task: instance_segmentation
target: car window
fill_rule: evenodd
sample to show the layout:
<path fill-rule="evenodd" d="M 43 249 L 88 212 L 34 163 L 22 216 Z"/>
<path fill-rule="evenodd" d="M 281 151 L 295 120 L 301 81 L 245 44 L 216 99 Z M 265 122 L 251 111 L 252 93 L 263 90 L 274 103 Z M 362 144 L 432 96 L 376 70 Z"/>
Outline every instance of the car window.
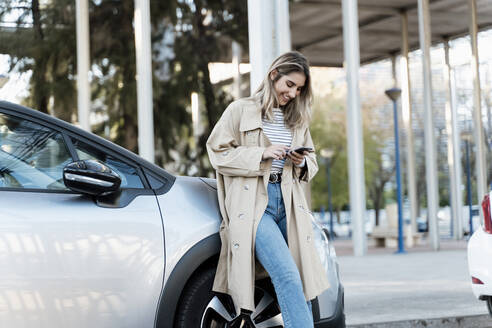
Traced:
<path fill-rule="evenodd" d="M 62 174 L 64 166 L 73 161 L 69 153 L 61 133 L 28 120 L 0 113 L 0 188 L 42 189 L 49 190 L 68 190 L 65 186 L 63 182 Z"/>
<path fill-rule="evenodd" d="M 72 141 L 80 160 L 95 159 L 103 162 L 120 176 L 121 180 L 121 188 L 144 188 L 135 166 L 130 165 L 99 149 L 72 137 Z"/>

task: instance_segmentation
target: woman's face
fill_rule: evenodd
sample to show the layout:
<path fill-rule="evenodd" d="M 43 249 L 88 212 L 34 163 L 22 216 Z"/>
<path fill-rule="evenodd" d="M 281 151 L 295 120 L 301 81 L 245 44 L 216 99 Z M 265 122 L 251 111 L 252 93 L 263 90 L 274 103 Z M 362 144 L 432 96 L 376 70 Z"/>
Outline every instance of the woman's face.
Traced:
<path fill-rule="evenodd" d="M 305 83 L 306 78 L 304 73 L 298 72 L 293 72 L 286 75 L 281 76 L 274 84 L 274 88 L 279 102 L 279 106 L 285 106 L 289 101 L 293 99 L 300 94 L 301 90 Z M 274 79 L 279 72 L 273 71 L 271 78 Z"/>

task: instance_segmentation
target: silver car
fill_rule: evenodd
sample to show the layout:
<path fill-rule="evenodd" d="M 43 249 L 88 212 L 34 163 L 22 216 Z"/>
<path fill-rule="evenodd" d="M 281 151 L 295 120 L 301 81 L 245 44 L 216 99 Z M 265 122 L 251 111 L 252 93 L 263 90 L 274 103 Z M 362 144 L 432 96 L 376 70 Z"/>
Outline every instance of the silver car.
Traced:
<path fill-rule="evenodd" d="M 175 176 L 110 142 L 55 118 L 27 108 L 6 102 L 0 102 L 0 327 L 128 328 L 163 327 L 283 327 L 282 319 L 270 280 L 257 281 L 255 298 L 256 310 L 251 313 L 236 313 L 231 298 L 211 291 L 220 245 L 218 230 L 220 221 L 215 179 Z M 314 223 L 317 248 L 332 287 L 313 301 L 313 313 L 316 327 L 344 327 L 343 288 L 340 282 L 335 252 L 324 232 Z"/>

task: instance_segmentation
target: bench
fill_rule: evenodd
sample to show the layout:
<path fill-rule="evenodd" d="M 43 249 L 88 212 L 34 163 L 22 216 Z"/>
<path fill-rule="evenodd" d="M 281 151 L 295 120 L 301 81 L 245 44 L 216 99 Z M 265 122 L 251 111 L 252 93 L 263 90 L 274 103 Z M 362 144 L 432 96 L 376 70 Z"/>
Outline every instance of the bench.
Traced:
<path fill-rule="evenodd" d="M 398 248 L 398 229 L 395 227 L 379 226 L 375 226 L 370 236 L 375 242 L 375 246 L 377 247 Z M 404 239 L 405 247 L 411 248 L 418 243 L 421 237 L 421 233 L 415 233 L 411 234 L 411 226 L 407 225 L 404 228 Z"/>

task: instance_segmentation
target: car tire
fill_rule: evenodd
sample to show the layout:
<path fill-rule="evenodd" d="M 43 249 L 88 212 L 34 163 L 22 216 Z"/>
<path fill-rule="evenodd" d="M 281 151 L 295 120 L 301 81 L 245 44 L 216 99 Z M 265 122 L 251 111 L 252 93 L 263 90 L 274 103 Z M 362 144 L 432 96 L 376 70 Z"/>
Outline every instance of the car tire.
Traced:
<path fill-rule="evenodd" d="M 488 296 L 488 298 L 487 296 L 485 300 L 487 305 L 487 306 L 490 316 L 492 316 L 492 296 Z"/>
<path fill-rule="evenodd" d="M 346 328 L 344 308 L 344 293 L 342 288 L 342 292 L 339 295 L 339 300 L 338 298 L 337 303 L 335 311 L 331 317 L 322 319 L 314 324 L 315 328 Z"/>
<path fill-rule="evenodd" d="M 234 305 L 230 296 L 225 294 L 216 293 L 212 291 L 212 287 L 215 275 L 216 267 L 208 267 L 192 276 L 183 293 L 179 303 L 174 326 L 176 328 L 183 328 L 198 327 L 202 328 L 245 327 L 252 328 L 256 327 L 254 322 L 261 323 L 263 327 L 283 327 L 283 323 L 277 301 L 270 282 L 268 281 L 258 281 L 255 290 L 255 304 L 257 307 L 253 313 L 244 313 L 236 314 Z"/>
<path fill-rule="evenodd" d="M 340 328 L 345 328 L 346 326 L 346 320 L 344 310 L 344 295 L 342 298 L 342 305 L 338 310 L 334 319 L 332 323 L 333 325 L 333 327 Z"/>
<path fill-rule="evenodd" d="M 197 322 L 201 322 L 203 312 L 207 303 L 213 298 L 212 287 L 215 271 L 211 266 L 191 277 L 181 297 L 177 311 L 174 327 L 179 328 L 196 327 Z"/>

